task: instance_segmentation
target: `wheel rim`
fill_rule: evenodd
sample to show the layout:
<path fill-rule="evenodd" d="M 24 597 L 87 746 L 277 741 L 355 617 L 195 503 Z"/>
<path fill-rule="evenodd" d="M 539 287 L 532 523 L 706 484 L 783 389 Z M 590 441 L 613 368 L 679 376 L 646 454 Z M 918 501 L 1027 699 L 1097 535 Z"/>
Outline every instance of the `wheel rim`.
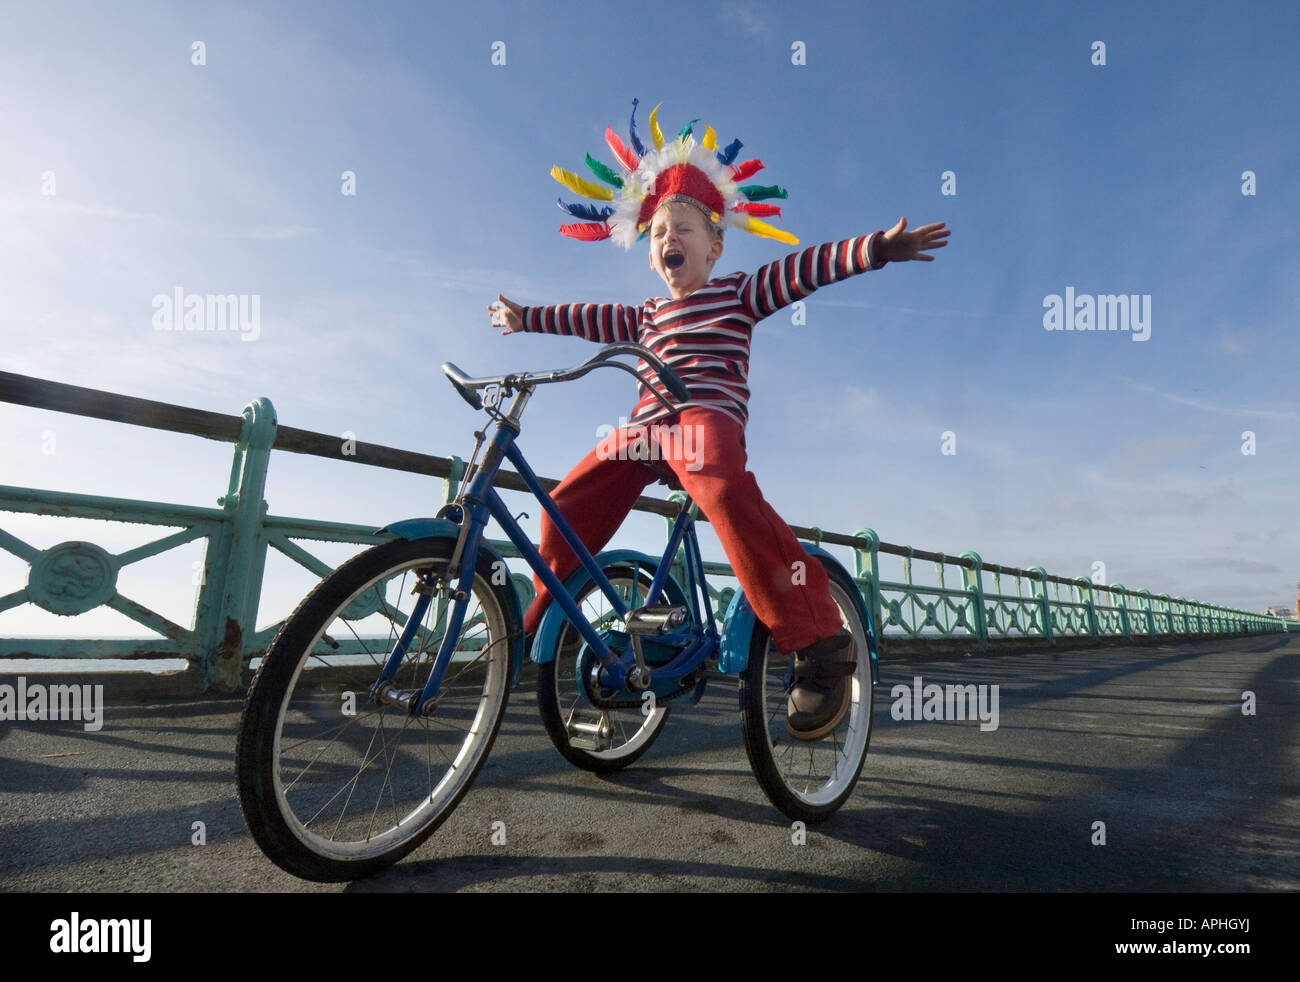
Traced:
<path fill-rule="evenodd" d="M 786 726 L 788 686 L 792 657 L 781 654 L 770 640 L 765 653 L 763 667 L 765 738 L 775 774 L 788 792 L 802 803 L 811 807 L 830 805 L 851 789 L 857 778 L 870 736 L 872 701 L 870 666 L 865 630 L 858 617 L 846 618 L 844 612 L 852 602 L 838 582 L 831 580 L 831 596 L 840 608 L 842 626 L 853 634 L 857 661 L 856 673 L 849 678 L 850 703 L 839 725 L 819 741 L 802 741 L 791 738 Z"/>
<path fill-rule="evenodd" d="M 576 676 L 576 670 L 583 644 L 572 624 L 566 624 L 561 633 L 557 648 L 555 672 L 556 699 L 561 719 L 567 727 L 576 714 L 585 722 L 603 721 L 609 727 L 613 744 L 604 751 L 575 748 L 595 759 L 616 760 L 638 752 L 655 735 L 667 712 L 667 707 L 657 705 L 648 715 L 637 709 L 604 710 L 595 708 L 586 698 Z M 609 599 L 593 585 L 576 600 L 580 611 L 598 631 L 618 621 Z M 632 608 L 643 602 L 650 580 L 643 575 L 637 579 L 631 570 L 607 576 L 625 604 Z"/>
<path fill-rule="evenodd" d="M 291 832 L 316 854 L 345 861 L 383 855 L 440 819 L 451 807 L 477 769 L 490 744 L 499 710 L 507 691 L 509 658 L 504 620 L 487 581 L 477 574 L 456 650 L 445 675 L 434 716 L 416 718 L 398 706 L 375 706 L 367 692 L 387 657 L 416 598 L 410 593 L 418 570 L 429 566 L 428 556 L 393 565 L 344 599 L 301 655 L 280 706 L 275 729 L 273 782 L 277 805 Z M 430 607 L 393 681 L 403 689 L 421 688 L 426 683 L 440 639 L 439 603 Z M 345 692 L 353 692 L 355 715 L 345 715 Z"/>

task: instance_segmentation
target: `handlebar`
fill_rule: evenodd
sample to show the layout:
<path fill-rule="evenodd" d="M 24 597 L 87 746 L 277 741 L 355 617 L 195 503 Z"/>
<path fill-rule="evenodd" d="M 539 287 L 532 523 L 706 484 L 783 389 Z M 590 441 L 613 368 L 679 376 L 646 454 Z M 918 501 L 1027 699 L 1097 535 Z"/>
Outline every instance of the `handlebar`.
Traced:
<path fill-rule="evenodd" d="M 636 355 L 650 365 L 665 388 L 681 403 L 689 400 L 689 392 L 678 374 L 652 351 L 642 345 L 624 342 L 606 346 L 594 355 L 573 368 L 533 373 L 518 373 L 493 377 L 475 378 L 467 376 L 452 362 L 442 364 L 442 370 L 458 393 L 475 409 L 481 410 L 484 406 L 477 390 L 496 385 L 514 389 L 541 384 L 567 381 L 579 378 L 598 368 L 615 367 L 626 371 L 644 383 L 645 381 L 637 370 L 625 363 L 611 359 L 623 354 Z M 647 386 L 665 407 L 671 410 L 678 409 L 651 386 Z"/>

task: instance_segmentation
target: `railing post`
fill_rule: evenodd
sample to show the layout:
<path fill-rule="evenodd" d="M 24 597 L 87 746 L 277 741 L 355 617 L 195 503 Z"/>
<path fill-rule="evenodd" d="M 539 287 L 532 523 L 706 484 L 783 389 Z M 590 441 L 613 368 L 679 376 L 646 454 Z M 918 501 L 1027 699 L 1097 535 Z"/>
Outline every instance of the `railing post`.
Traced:
<path fill-rule="evenodd" d="M 964 587 L 974 606 L 974 619 L 970 626 L 974 631 L 980 647 L 985 648 L 989 644 L 984 595 L 982 584 L 982 561 L 977 552 L 969 551 L 962 554 L 961 558 L 969 560 L 974 568 L 961 567 Z"/>
<path fill-rule="evenodd" d="M 1030 568 L 1029 572 L 1035 574 L 1036 578 L 1032 587 L 1039 604 L 1043 637 L 1049 644 L 1055 644 L 1052 622 L 1046 570 L 1042 566 Z"/>
<path fill-rule="evenodd" d="M 211 551 L 204 568 L 216 574 L 204 583 L 205 596 L 201 598 L 206 630 L 200 633 L 201 661 L 206 688 L 232 692 L 240 687 L 245 640 L 254 636 L 266 551 L 262 522 L 266 506 L 264 496 L 270 452 L 277 426 L 275 412 L 270 400 L 262 397 L 249 404 L 243 411 L 243 426 L 233 459 L 227 494 L 217 502 L 226 511 L 220 535 L 208 546 Z"/>
<path fill-rule="evenodd" d="M 460 481 L 465 472 L 465 461 L 458 457 L 453 455 L 450 459 L 450 467 L 448 476 L 444 480 L 443 501 L 444 505 L 452 503 L 458 494 Z"/>
<path fill-rule="evenodd" d="M 1150 636 L 1156 636 L 1156 631 L 1150 593 L 1145 588 L 1137 591 L 1139 599 L 1139 603 L 1145 610 L 1145 622 L 1147 627 L 1147 631 Z"/>
<path fill-rule="evenodd" d="M 1095 638 L 1100 636 L 1099 623 L 1092 592 L 1092 581 L 1085 577 L 1081 577 L 1076 580 L 1076 584 L 1085 600 L 1090 633 Z"/>
<path fill-rule="evenodd" d="M 1116 597 L 1114 591 L 1118 591 L 1119 599 L 1119 608 L 1121 629 L 1125 637 L 1131 639 L 1132 637 L 1132 630 L 1128 607 L 1128 598 L 1129 594 L 1126 588 L 1121 584 L 1112 584 L 1112 598 Z"/>
<path fill-rule="evenodd" d="M 866 538 L 867 546 L 855 546 L 853 550 L 855 581 L 863 592 L 867 609 L 873 619 L 873 628 L 878 646 L 883 636 L 882 611 L 882 599 L 879 584 L 878 557 L 879 536 L 872 528 L 861 528 L 853 533 L 855 538 Z"/>

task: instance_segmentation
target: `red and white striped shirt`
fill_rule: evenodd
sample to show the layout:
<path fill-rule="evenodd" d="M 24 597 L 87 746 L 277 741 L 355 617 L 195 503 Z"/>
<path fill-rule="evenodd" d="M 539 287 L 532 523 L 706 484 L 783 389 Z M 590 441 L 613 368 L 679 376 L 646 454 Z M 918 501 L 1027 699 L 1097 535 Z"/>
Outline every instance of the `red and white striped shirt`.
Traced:
<path fill-rule="evenodd" d="M 637 366 L 676 407 L 699 406 L 723 412 L 744 426 L 747 422 L 749 391 L 747 376 L 752 332 L 756 322 L 826 285 L 883 265 L 871 261 L 875 234 L 812 246 L 761 267 L 754 275 L 738 272 L 711 281 L 684 298 L 649 298 L 639 307 L 616 304 L 569 304 L 521 308 L 523 329 L 530 332 L 575 336 L 603 344 L 633 342 L 647 346 L 679 374 L 690 393 L 690 401 L 678 405 L 643 359 Z M 639 400 L 628 422 L 643 425 L 677 411 L 667 409 L 642 382 Z"/>

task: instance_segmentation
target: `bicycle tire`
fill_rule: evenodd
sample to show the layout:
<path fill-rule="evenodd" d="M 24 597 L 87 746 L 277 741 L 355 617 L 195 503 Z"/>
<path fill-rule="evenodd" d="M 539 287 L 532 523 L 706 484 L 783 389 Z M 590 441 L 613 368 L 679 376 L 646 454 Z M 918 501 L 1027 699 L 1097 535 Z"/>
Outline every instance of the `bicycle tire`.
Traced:
<path fill-rule="evenodd" d="M 395 641 L 402 612 L 416 601 L 409 590 L 420 570 L 449 561 L 455 542 L 445 538 L 389 541 L 357 555 L 326 577 L 300 604 L 273 640 L 247 694 L 236 746 L 237 783 L 243 816 L 254 839 L 269 859 L 294 876 L 320 882 L 340 882 L 364 877 L 396 862 L 423 843 L 445 821 L 472 784 L 489 753 L 507 706 L 510 675 L 510 639 L 522 631 L 507 583 L 499 584 L 486 553 L 481 551 L 457 649 L 442 681 L 435 714 L 416 718 L 400 706 L 371 704 L 368 692 Z M 404 689 L 420 689 L 427 680 L 440 639 L 437 603 L 433 603 L 393 681 Z M 353 689 L 354 715 L 347 715 L 347 693 Z M 355 797 L 359 811 L 347 813 Z"/>
<path fill-rule="evenodd" d="M 826 820 L 846 802 L 853 791 L 868 753 L 874 697 L 866 629 L 853 598 L 854 584 L 838 565 L 822 560 L 830 581 L 831 594 L 840 610 L 842 624 L 854 635 L 857 669 L 849 681 L 851 688 L 850 705 L 838 727 L 818 742 L 792 739 L 786 728 L 787 679 L 793 657 L 779 654 L 765 625 L 755 623 L 747 666 L 740 674 L 739 694 L 742 726 L 747 755 L 758 782 L 773 805 L 791 819 L 814 823 Z"/>
<path fill-rule="evenodd" d="M 575 677 L 576 663 L 584 644 L 572 625 L 566 623 L 559 636 L 554 657 L 538 666 L 537 703 L 544 728 L 559 753 L 576 767 L 596 773 L 609 773 L 629 766 L 642 756 L 657 738 L 668 718 L 669 706 L 658 704 L 647 714 L 641 709 L 598 709 L 583 698 Z M 577 605 L 600 630 L 616 617 L 608 599 L 590 579 L 574 598 Z M 602 750 L 592 750 L 574 745 L 569 725 L 576 719 L 593 726 L 605 725 L 614 744 Z M 640 605 L 632 598 L 633 564 L 629 561 L 604 567 L 603 572 L 628 606 Z M 649 573 L 636 564 L 635 580 L 639 590 L 637 596 L 644 598 L 651 581 Z"/>

